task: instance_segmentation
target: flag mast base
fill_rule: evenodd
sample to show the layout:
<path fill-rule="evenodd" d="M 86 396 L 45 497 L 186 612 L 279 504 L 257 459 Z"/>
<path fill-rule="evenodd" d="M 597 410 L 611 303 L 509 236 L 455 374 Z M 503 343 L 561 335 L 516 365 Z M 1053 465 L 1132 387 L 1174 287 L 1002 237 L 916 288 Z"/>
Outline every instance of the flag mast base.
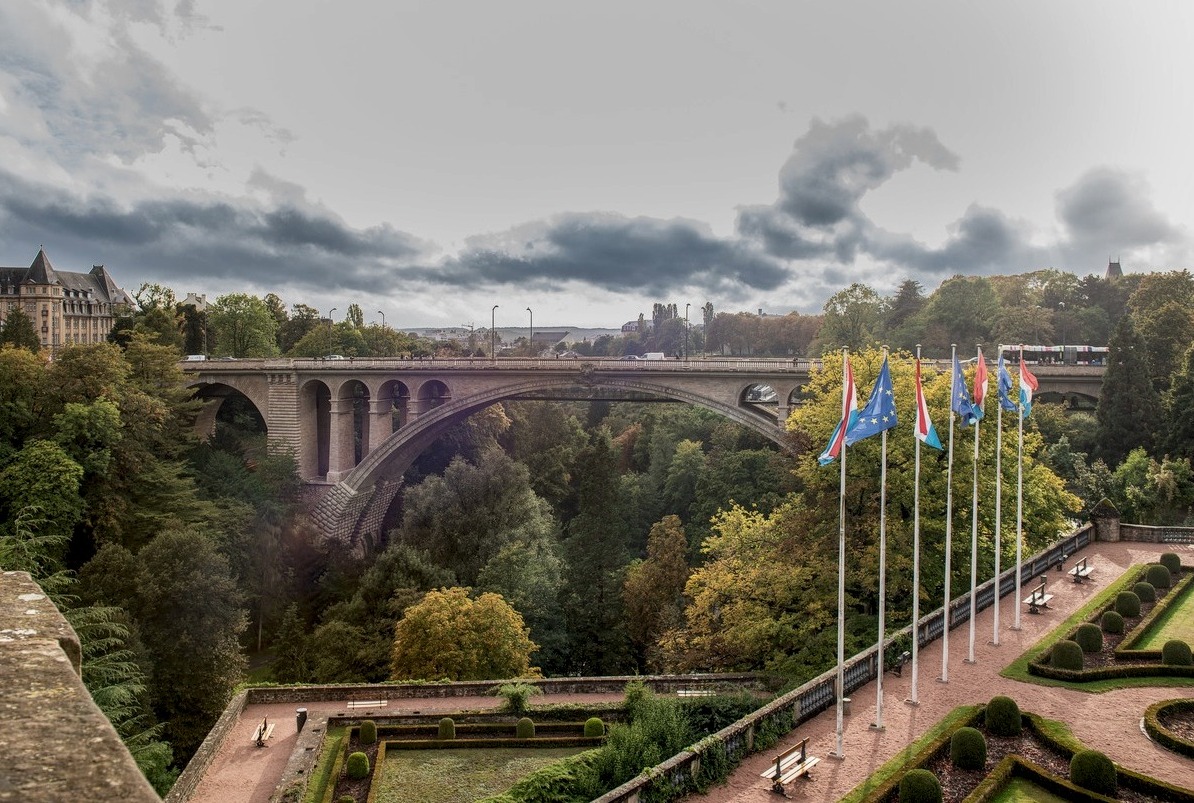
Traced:
<path fill-rule="evenodd" d="M 905 699 L 904 702 L 907 705 L 911 707 L 918 707 L 921 703 L 917 700 L 909 699 Z"/>

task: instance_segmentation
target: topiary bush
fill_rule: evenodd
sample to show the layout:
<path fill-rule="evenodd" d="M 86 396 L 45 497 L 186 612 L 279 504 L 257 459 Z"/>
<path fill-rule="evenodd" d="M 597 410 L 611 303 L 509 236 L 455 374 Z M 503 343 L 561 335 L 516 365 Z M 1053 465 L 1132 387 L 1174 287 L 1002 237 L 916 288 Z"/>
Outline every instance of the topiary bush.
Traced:
<path fill-rule="evenodd" d="M 943 793 L 939 781 L 935 775 L 927 769 L 911 769 L 901 779 L 899 783 L 899 800 L 903 803 L 943 803 Z"/>
<path fill-rule="evenodd" d="M 1146 569 L 1145 580 L 1158 589 L 1167 589 L 1171 586 L 1172 582 L 1171 574 L 1169 569 L 1163 565 L 1159 564 L 1152 564 Z"/>
<path fill-rule="evenodd" d="M 336 799 L 336 803 L 356 803 L 355 798 L 351 795 L 346 794 L 342 795 Z"/>
<path fill-rule="evenodd" d="M 1061 640 L 1055 644 L 1051 652 L 1050 665 L 1056 668 L 1077 671 L 1083 669 L 1083 651 L 1079 644 L 1071 640 Z"/>
<path fill-rule="evenodd" d="M 1124 619 L 1122 615 L 1114 610 L 1109 610 L 1104 612 L 1101 619 L 1101 623 L 1103 631 L 1109 634 L 1122 634 L 1124 631 Z"/>
<path fill-rule="evenodd" d="M 370 766 L 368 756 L 363 752 L 358 751 L 350 754 L 346 763 L 346 774 L 348 778 L 355 780 L 365 779 L 369 774 Z"/>
<path fill-rule="evenodd" d="M 1189 666 L 1194 662 L 1190 645 L 1183 641 L 1174 639 L 1166 642 L 1162 648 L 1162 663 L 1166 665 L 1177 666 Z"/>
<path fill-rule="evenodd" d="M 1136 617 L 1140 615 L 1140 598 L 1134 593 L 1125 591 L 1118 594 L 1115 601 L 1115 611 L 1125 618 Z"/>
<path fill-rule="evenodd" d="M 1091 791 L 1111 797 L 1117 796 L 1117 771 L 1112 761 L 1101 752 L 1087 749 L 1076 752 L 1070 762 L 1070 782 Z"/>
<path fill-rule="evenodd" d="M 443 740 L 451 740 L 456 738 L 454 719 L 448 717 L 443 717 L 438 724 L 438 739 Z"/>
<path fill-rule="evenodd" d="M 520 739 L 532 739 L 535 735 L 535 724 L 530 718 L 524 717 L 519 719 L 516 725 L 516 737 Z"/>
<path fill-rule="evenodd" d="M 1180 556 L 1176 553 L 1168 552 L 1160 555 L 1159 563 L 1167 568 L 1173 577 L 1181 573 L 1181 561 Z"/>
<path fill-rule="evenodd" d="M 1082 623 L 1075 631 L 1073 640 L 1079 645 L 1084 653 L 1094 653 L 1098 652 L 1102 649 L 1103 641 L 1102 632 L 1099 626 L 1092 623 Z"/>
<path fill-rule="evenodd" d="M 1150 583 L 1141 581 L 1135 584 L 1132 588 L 1132 592 L 1136 594 L 1142 602 L 1154 602 L 1156 599 L 1156 587 Z"/>
<path fill-rule="evenodd" d="M 952 764 L 960 769 L 975 770 L 980 770 L 985 766 L 987 753 L 985 739 L 982 733 L 973 727 L 963 727 L 954 732 L 950 742 L 950 759 Z"/>
<path fill-rule="evenodd" d="M 377 728 L 376 723 L 372 720 L 365 720 L 360 723 L 358 739 L 361 744 L 373 744 L 377 739 Z"/>
<path fill-rule="evenodd" d="M 605 735 L 605 727 L 601 718 L 597 717 L 590 717 L 584 724 L 584 736 L 587 738 L 597 738 Z"/>
<path fill-rule="evenodd" d="M 1007 737 L 1019 735 L 1022 730 L 1022 719 L 1020 710 L 1017 703 L 1011 697 L 999 695 L 992 698 L 988 704 L 985 713 L 985 724 L 987 729 L 992 735 Z"/>

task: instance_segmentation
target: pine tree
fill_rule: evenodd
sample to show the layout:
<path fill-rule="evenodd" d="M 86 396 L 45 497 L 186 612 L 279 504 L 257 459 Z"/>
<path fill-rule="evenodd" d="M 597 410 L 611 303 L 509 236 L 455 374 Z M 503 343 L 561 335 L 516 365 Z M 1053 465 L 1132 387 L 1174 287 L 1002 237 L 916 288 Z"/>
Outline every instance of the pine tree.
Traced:
<path fill-rule="evenodd" d="M 41 346 L 33 321 L 19 308 L 13 308 L 8 313 L 0 329 L 0 344 L 9 343 L 16 347 L 38 352 Z"/>
<path fill-rule="evenodd" d="M 1096 442 L 1096 454 L 1112 467 L 1119 465 L 1133 448 L 1142 447 L 1151 453 L 1154 446 L 1155 435 L 1162 422 L 1160 401 L 1149 375 L 1146 345 L 1136 328 L 1133 316 L 1126 313 L 1119 321 L 1110 339 L 1108 362 L 1096 415 L 1098 435 Z"/>

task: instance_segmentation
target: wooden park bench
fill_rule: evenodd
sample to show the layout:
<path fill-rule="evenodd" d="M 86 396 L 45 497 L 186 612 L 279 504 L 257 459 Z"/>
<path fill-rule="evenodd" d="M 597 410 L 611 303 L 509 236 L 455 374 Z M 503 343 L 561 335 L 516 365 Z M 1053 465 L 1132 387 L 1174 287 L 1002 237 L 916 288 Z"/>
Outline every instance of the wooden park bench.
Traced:
<path fill-rule="evenodd" d="M 681 688 L 676 691 L 677 696 L 682 697 L 709 697 L 717 695 L 715 691 L 716 690 L 704 688 Z"/>
<path fill-rule="evenodd" d="M 275 724 L 268 722 L 268 718 L 264 718 L 257 726 L 251 739 L 251 742 L 260 748 L 266 746 L 265 742 L 271 737 L 274 730 Z"/>
<path fill-rule="evenodd" d="M 388 700 L 373 700 L 371 701 L 350 701 L 346 704 L 349 709 L 372 708 L 380 708 L 388 706 Z"/>
<path fill-rule="evenodd" d="M 889 669 L 897 675 L 902 677 L 902 669 L 911 659 L 911 651 L 903 651 L 895 659 Z"/>
<path fill-rule="evenodd" d="M 1029 614 L 1040 614 L 1040 608 L 1048 608 L 1048 604 L 1054 595 L 1045 593 L 1045 582 L 1043 579 L 1038 587 L 1033 589 L 1029 596 L 1022 601 L 1029 606 Z"/>
<path fill-rule="evenodd" d="M 1080 583 L 1089 578 L 1092 572 L 1092 568 L 1087 566 L 1087 558 L 1084 557 L 1076 562 L 1073 568 L 1069 572 L 1075 583 Z"/>
<path fill-rule="evenodd" d="M 773 781 L 771 791 L 786 795 L 784 786 L 799 777 L 804 777 L 808 782 L 812 780 L 810 770 L 819 762 L 820 758 L 807 755 L 807 748 L 808 737 L 804 737 L 798 744 L 775 757 L 774 764 L 765 771 L 760 776 Z"/>

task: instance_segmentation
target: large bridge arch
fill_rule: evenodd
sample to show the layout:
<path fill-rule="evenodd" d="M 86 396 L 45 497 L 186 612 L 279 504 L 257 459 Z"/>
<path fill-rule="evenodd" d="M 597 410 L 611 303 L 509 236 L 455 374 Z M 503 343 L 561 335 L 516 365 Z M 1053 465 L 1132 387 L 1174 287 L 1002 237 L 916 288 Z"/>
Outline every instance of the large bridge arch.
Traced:
<path fill-rule="evenodd" d="M 199 382 L 188 386 L 194 398 L 205 402 L 195 419 L 194 429 L 201 439 L 206 439 L 212 436 L 215 432 L 217 418 L 226 400 L 234 396 L 245 400 L 255 411 L 268 433 L 268 399 L 261 399 L 253 383 L 238 383 L 234 381 Z"/>
<path fill-rule="evenodd" d="M 578 384 L 573 378 L 552 378 L 512 383 L 443 402 L 421 414 L 411 423 L 395 432 L 366 455 L 323 499 L 314 513 L 320 525 L 329 535 L 349 539 L 363 532 L 362 520 L 380 521 L 393 498 L 400 477 L 419 455 L 447 430 L 488 406 L 504 401 L 538 397 L 553 391 L 578 390 L 597 391 L 593 398 L 601 398 L 600 391 L 628 391 L 662 400 L 678 401 L 707 409 L 757 432 L 783 448 L 788 448 L 781 425 L 767 412 L 757 410 L 754 405 L 733 405 L 692 392 L 643 379 L 610 376 L 597 378 L 591 383 Z M 372 499 L 378 485 L 385 485 L 389 492 Z"/>

